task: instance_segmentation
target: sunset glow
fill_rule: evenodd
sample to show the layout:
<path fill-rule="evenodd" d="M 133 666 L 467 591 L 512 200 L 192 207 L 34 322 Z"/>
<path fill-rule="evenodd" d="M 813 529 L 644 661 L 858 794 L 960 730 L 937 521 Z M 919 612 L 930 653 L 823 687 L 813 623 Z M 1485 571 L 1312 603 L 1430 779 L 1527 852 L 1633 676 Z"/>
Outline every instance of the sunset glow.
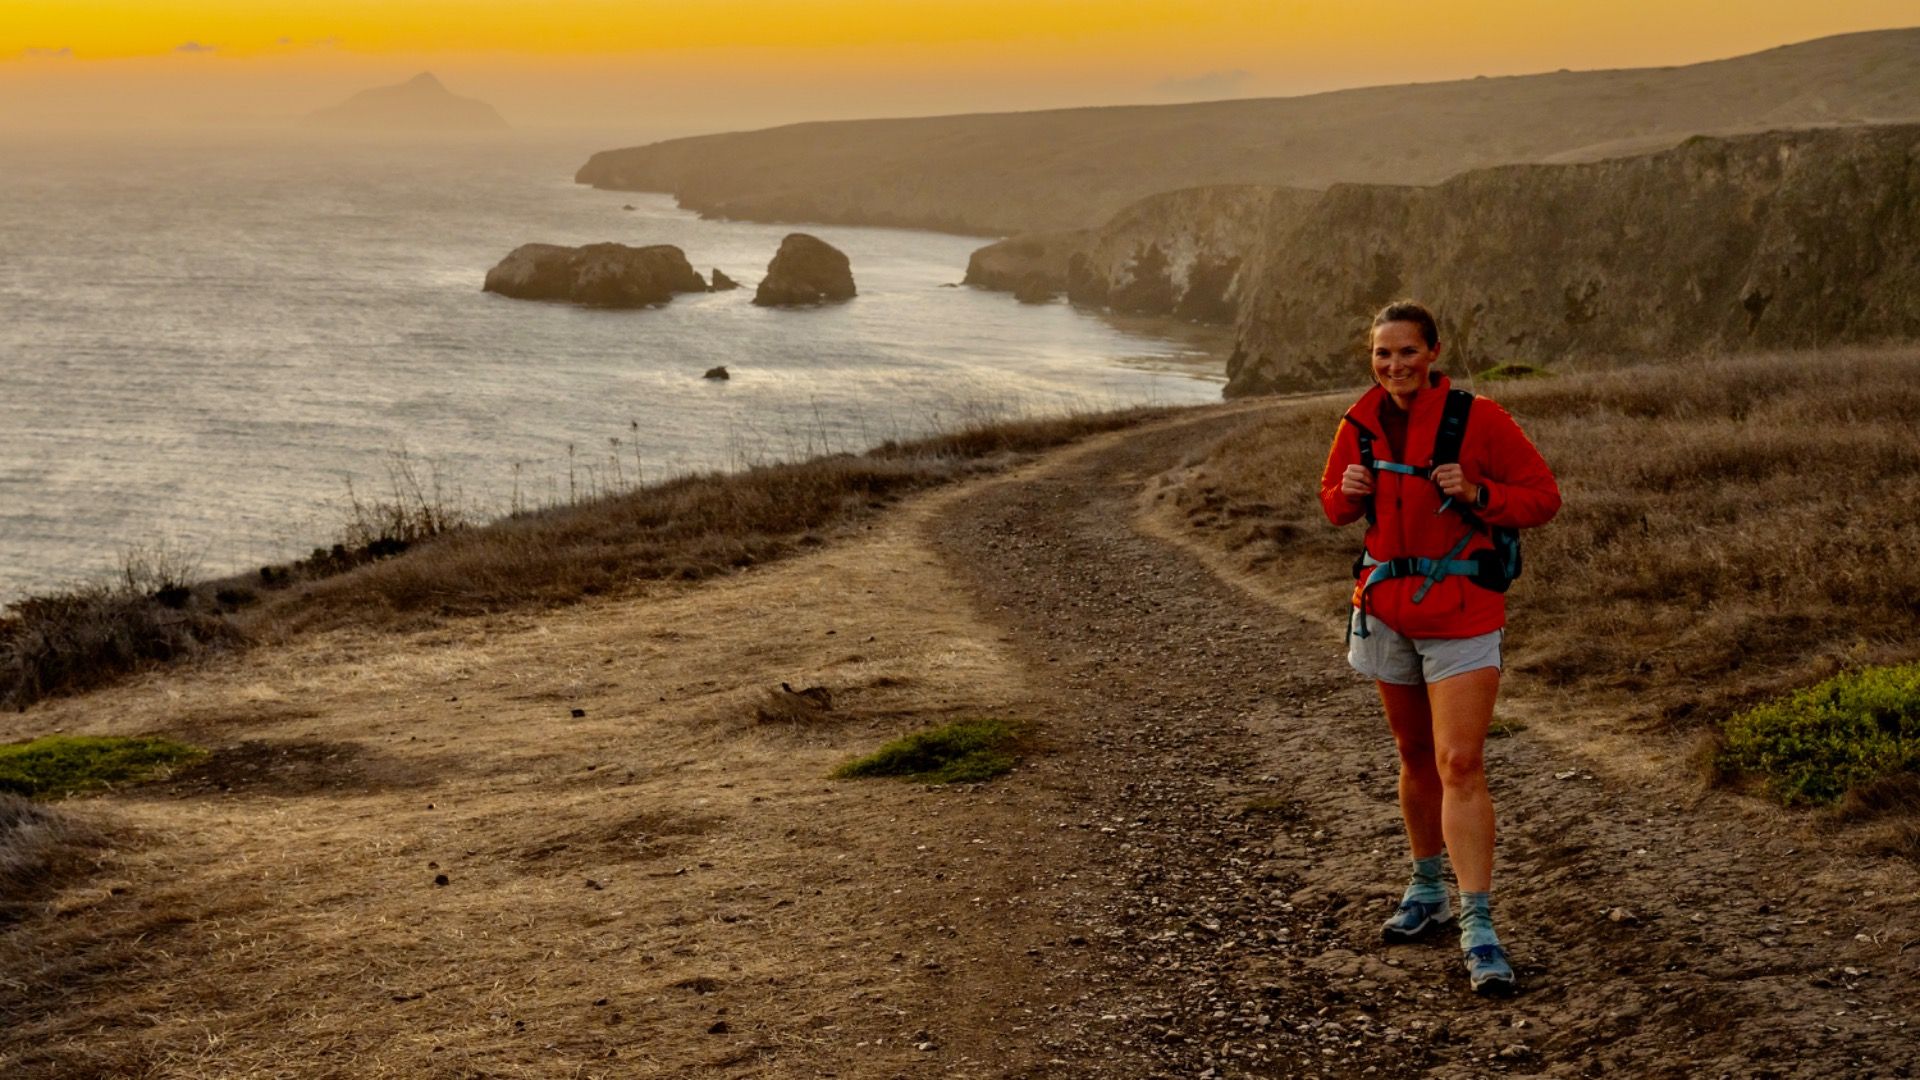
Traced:
<path fill-rule="evenodd" d="M 43 125 L 108 114 L 135 100 L 149 117 L 191 118 L 242 107 L 257 113 L 310 110 L 355 89 L 433 69 L 465 92 L 494 99 L 515 124 L 623 122 L 643 100 L 658 120 L 661 99 L 700 79 L 702 94 L 671 113 L 674 122 L 692 128 L 818 118 L 1283 95 L 1346 87 L 1540 71 L 1694 63 L 1833 34 L 1911 24 L 1917 19 L 1911 0 L 1838 0 L 1823 5 L 1757 0 L 1733 19 L 1713 0 L 1642 2 L 1487 0 L 1440 5 L 1414 0 L 1216 0 L 1205 5 L 1169 0 L 714 0 L 698 4 L 590 0 L 303 0 L 265 5 L 243 0 L 15 0 L 0 21 L 0 123 L 41 115 Z"/>
<path fill-rule="evenodd" d="M 1403 0 L 1326 3 L 1220 0 L 1200 5 L 1171 0 L 723 0 L 698 4 L 504 0 L 306 0 L 268 5 L 236 0 L 148 3 L 119 0 L 27 0 L 12 4 L 0 34 L 0 53 L 16 58 L 29 50 L 71 49 L 76 58 L 108 59 L 172 54 L 186 44 L 240 57 L 322 46 L 361 52 L 495 52 L 575 55 L 727 47 L 800 49 L 1042 42 L 1069 52 L 1110 50 L 1141 55 L 1219 47 L 1241 54 L 1253 45 L 1285 55 L 1331 46 L 1356 48 L 1395 31 L 1445 47 L 1473 39 L 1516 54 L 1575 41 L 1610 50 L 1636 41 L 1650 62 L 1677 41 L 1709 54 L 1720 41 L 1737 50 L 1756 34 L 1779 40 L 1912 22 L 1915 9 L 1902 0 L 1854 0 L 1818 5 L 1764 1 L 1744 6 L 1737 24 L 1726 19 L 1724 5 L 1693 0 L 1658 5 L 1578 1 L 1544 6 L 1527 0 L 1482 0 L 1441 5 Z"/>

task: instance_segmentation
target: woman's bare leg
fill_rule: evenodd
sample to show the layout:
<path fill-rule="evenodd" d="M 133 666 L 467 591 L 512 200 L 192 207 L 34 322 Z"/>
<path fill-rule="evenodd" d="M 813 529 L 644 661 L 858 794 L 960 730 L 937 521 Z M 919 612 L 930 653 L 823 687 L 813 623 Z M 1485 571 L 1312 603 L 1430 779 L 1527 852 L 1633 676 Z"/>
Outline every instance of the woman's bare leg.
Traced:
<path fill-rule="evenodd" d="M 1489 667 L 1463 673 L 1426 686 L 1432 717 L 1431 726 L 1434 760 L 1442 793 L 1440 825 L 1460 889 L 1464 892 L 1488 892 L 1491 888 L 1495 827 L 1495 818 L 1484 769 L 1484 749 L 1500 679 L 1500 669 Z"/>
<path fill-rule="evenodd" d="M 1433 716 L 1426 687 L 1379 682 L 1378 688 L 1400 758 L 1399 799 L 1413 858 L 1423 858 L 1440 854 L 1443 846 L 1443 785 L 1437 766 Z"/>

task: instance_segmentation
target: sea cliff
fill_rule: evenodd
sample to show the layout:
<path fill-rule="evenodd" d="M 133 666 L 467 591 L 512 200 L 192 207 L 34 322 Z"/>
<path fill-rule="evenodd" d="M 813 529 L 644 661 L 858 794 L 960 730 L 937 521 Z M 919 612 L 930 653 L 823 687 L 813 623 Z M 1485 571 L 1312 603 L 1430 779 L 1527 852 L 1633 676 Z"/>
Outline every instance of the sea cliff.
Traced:
<path fill-rule="evenodd" d="M 1707 350 L 1795 347 L 1920 338 L 1920 125 L 1906 124 L 1693 139 L 1660 154 L 1582 164 L 1513 166 L 1474 171 L 1430 187 L 1342 184 L 1327 191 L 1305 215 L 1271 214 L 1248 278 L 1226 393 L 1230 396 L 1357 382 L 1370 312 L 1397 296 L 1420 296 L 1440 313 L 1451 366 L 1466 371 L 1513 360 L 1538 365 L 1582 357 L 1608 361 Z"/>
<path fill-rule="evenodd" d="M 1318 202 L 1319 192 L 1254 185 L 1190 188 L 1151 196 L 1129 205 L 1099 228 L 1017 236 L 977 250 L 970 259 L 965 283 L 993 290 L 1065 293 L 1075 305 L 1126 314 L 1170 317 L 1192 322 L 1229 325 L 1237 320 L 1257 246 L 1267 234 L 1292 222 Z"/>

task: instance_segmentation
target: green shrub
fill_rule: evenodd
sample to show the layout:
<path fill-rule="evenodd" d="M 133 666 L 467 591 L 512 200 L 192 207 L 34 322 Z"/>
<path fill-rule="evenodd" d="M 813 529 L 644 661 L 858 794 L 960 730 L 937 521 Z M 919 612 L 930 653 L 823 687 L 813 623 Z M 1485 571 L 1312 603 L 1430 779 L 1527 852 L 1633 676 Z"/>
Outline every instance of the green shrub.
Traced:
<path fill-rule="evenodd" d="M 987 780 L 1011 770 L 1018 761 L 1019 734 L 1012 725 L 999 719 L 961 720 L 942 727 L 920 731 L 889 742 L 870 755 L 851 761 L 833 771 L 834 778 L 899 777 L 930 783 L 973 782 Z"/>
<path fill-rule="evenodd" d="M 1920 773 L 1920 662 L 1867 669 L 1841 675 L 1736 715 L 1726 722 L 1721 764 L 1731 771 L 1763 779 L 1771 791 L 1787 803 L 1832 803 L 1852 789 L 1904 774 Z"/>
<path fill-rule="evenodd" d="M 202 757 L 202 749 L 160 737 L 83 737 L 49 736 L 26 742 L 0 745 L 0 791 L 26 796 L 64 795 L 149 779 L 177 765 Z"/>

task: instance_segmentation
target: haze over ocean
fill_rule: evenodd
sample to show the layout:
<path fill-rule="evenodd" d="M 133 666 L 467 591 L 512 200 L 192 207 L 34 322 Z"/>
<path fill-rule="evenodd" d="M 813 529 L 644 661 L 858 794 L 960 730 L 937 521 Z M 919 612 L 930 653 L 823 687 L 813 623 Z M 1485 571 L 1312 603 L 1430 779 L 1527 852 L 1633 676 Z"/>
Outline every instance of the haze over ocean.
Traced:
<path fill-rule="evenodd" d="M 577 137 L 420 145 L 212 136 L 135 141 L 98 136 L 10 136 L 0 181 L 0 486 L 0 602 L 108 573 L 130 547 L 162 543 L 197 556 L 209 575 L 302 553 L 336 532 L 349 478 L 362 493 L 383 489 L 394 450 L 431 464 L 480 510 L 504 510 L 516 483 L 531 501 L 567 492 L 570 445 L 576 482 L 607 481 L 615 448 L 630 481 L 637 457 L 648 478 L 865 445 L 988 412 L 1218 400 L 1220 374 L 1192 342 L 1134 334 L 1061 305 L 1024 307 L 1003 296 L 953 288 L 978 240 L 923 232 L 705 222 L 674 208 L 669 197 L 595 191 L 572 183 L 573 170 L 603 143 Z M 505 299 L 479 291 L 486 269 L 521 242 L 605 242 L 679 244 L 703 275 L 718 266 L 748 287 L 641 311 L 599 311 Z M 849 253 L 862 295 L 845 306 L 796 312 L 754 308 L 748 300 L 781 236 L 800 227 Z M 713 365 L 729 367 L 729 383 L 700 378 Z"/>

